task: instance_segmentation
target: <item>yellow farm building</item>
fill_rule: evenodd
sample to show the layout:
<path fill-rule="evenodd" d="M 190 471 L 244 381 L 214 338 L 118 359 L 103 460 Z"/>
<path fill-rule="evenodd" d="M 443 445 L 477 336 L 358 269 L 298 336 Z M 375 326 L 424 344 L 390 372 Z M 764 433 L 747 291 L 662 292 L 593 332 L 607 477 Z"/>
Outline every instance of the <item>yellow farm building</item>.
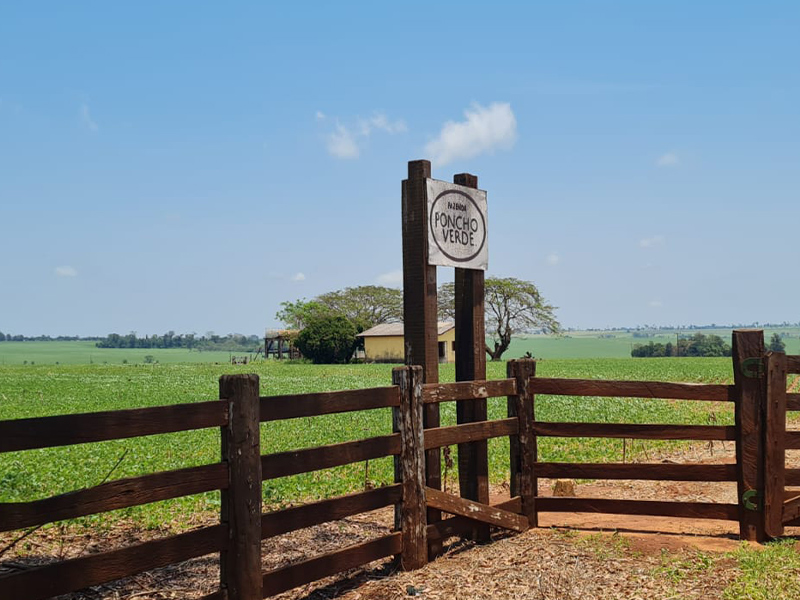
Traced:
<path fill-rule="evenodd" d="M 404 359 L 404 327 L 402 323 L 379 324 L 357 335 L 364 339 L 364 357 L 367 362 L 397 362 L 402 363 Z M 440 363 L 455 363 L 455 331 L 453 323 L 441 322 L 438 325 L 438 346 Z"/>

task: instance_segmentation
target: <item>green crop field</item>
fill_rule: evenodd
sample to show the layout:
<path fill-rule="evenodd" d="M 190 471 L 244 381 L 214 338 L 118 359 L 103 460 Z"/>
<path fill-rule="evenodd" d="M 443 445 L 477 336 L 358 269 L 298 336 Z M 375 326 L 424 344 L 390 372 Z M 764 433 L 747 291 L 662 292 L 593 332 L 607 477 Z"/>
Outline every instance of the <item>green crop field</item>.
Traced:
<path fill-rule="evenodd" d="M 391 365 L 316 366 L 300 362 L 270 361 L 241 366 L 205 364 L 164 364 L 20 365 L 0 367 L 0 419 L 7 419 L 192 402 L 217 398 L 218 377 L 223 373 L 256 372 L 261 378 L 261 395 L 272 395 L 381 386 L 391 383 Z M 33 500 L 101 483 L 107 477 L 114 479 L 219 461 L 219 430 L 204 430 L 0 455 L 0 502 Z M 577 398 L 538 396 L 537 415 L 542 420 L 668 423 L 732 424 L 731 407 L 695 402 L 672 402 L 653 400 Z M 731 381 L 731 359 L 637 359 L 542 360 L 538 372 L 542 376 L 706 382 Z M 373 411 L 306 418 L 263 424 L 261 439 L 263 453 L 309 447 L 391 433 L 391 416 L 388 408 Z M 393 474 L 391 458 L 362 463 L 265 482 L 264 499 L 268 506 L 278 506 L 304 499 L 324 497 L 391 482 Z M 617 462 L 622 459 L 622 440 L 540 439 L 540 456 L 543 460 Z M 179 526 L 188 522 L 189 512 L 218 509 L 219 493 L 210 493 L 117 511 L 147 526 L 171 522 Z M 495 484 L 508 479 L 508 440 L 502 438 L 489 441 L 491 478 Z M 679 442 L 646 441 L 627 447 L 628 456 L 647 452 L 651 458 L 675 449 Z M 505 398 L 489 400 L 491 418 L 506 417 Z M 455 424 L 455 403 L 442 405 L 443 424 Z M 505 377 L 505 363 L 489 363 L 489 378 Z M 442 365 L 441 380 L 453 381 L 453 365 Z M 94 526 L 109 522 L 106 515 L 81 520 Z"/>

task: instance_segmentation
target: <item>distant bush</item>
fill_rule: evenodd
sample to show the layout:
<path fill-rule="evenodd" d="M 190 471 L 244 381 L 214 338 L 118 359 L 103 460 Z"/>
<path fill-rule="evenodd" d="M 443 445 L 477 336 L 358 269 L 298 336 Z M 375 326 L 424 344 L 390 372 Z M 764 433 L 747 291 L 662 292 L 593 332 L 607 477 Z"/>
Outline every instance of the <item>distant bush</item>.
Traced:
<path fill-rule="evenodd" d="M 355 325 L 348 319 L 342 316 L 331 316 L 314 319 L 297 335 L 295 344 L 304 356 L 316 364 L 346 363 L 351 359 L 357 343 L 357 330 Z"/>
<path fill-rule="evenodd" d="M 670 342 L 666 344 L 651 342 L 647 344 L 636 344 L 631 351 L 631 357 L 670 357 L 674 356 L 687 357 L 720 357 L 731 356 L 731 347 L 720 337 L 716 335 L 706 335 L 698 333 L 688 338 L 679 339 L 677 347 Z"/>

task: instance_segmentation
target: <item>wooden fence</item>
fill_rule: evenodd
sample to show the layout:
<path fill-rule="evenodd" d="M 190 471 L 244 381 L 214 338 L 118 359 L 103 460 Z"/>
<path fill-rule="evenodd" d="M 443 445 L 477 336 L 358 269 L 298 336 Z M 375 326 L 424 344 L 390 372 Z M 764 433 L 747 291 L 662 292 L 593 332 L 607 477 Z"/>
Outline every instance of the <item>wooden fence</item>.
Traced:
<path fill-rule="evenodd" d="M 140 409 L 0 422 L 0 453 L 206 428 L 220 428 L 222 462 L 116 481 L 38 501 L 0 504 L 0 531 L 8 531 L 213 490 L 222 490 L 220 524 L 153 541 L 0 576 L 0 598 L 37 600 L 48 598 L 212 553 L 220 553 L 220 589 L 204 599 L 255 600 L 390 556 L 396 556 L 404 569 L 420 568 L 446 537 L 476 533 L 476 526 L 497 526 L 518 532 L 537 525 L 539 512 L 570 511 L 739 520 L 742 538 L 762 535 L 764 518 L 754 486 L 749 478 L 763 477 L 763 445 L 747 446 L 748 436 L 764 434 L 760 423 L 747 420 L 764 409 L 759 392 L 765 381 L 753 376 L 754 388 L 739 375 L 755 368 L 747 351 L 739 359 L 735 385 L 560 379 L 536 377 L 534 360 L 509 361 L 507 379 L 423 385 L 421 367 L 395 368 L 392 386 L 360 390 L 260 398 L 257 375 L 224 375 L 220 380 L 220 401 Z M 536 394 L 735 402 L 735 426 L 708 426 L 547 422 L 535 420 Z M 537 458 L 537 439 L 544 436 L 736 441 L 737 464 L 582 464 L 543 462 Z M 510 436 L 511 500 L 492 506 L 425 486 L 426 451 L 445 446 L 471 444 L 502 436 Z M 738 504 L 538 497 L 537 480 L 556 477 L 737 482 L 747 501 Z M 394 455 L 395 483 L 385 487 L 262 514 L 261 481 Z M 396 529 L 388 535 L 266 572 L 261 569 L 262 541 L 287 532 L 394 505 Z M 262 422 L 390 407 L 393 411 L 393 434 L 261 456 L 259 437 Z M 506 396 L 508 418 L 423 429 L 424 406 Z M 427 522 L 430 509 L 452 516 Z M 800 401 L 793 395 L 789 406 L 797 409 Z M 788 447 L 795 447 L 797 435 L 793 433 Z M 797 473 L 787 473 L 787 481 L 794 481 Z"/>

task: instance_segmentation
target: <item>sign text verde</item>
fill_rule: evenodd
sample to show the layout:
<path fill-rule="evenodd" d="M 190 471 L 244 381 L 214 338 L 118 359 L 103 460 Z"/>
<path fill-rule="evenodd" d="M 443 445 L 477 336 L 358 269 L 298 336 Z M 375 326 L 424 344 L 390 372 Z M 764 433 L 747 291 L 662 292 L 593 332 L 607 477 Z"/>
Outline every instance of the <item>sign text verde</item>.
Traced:
<path fill-rule="evenodd" d="M 486 192 L 442 181 L 427 179 L 428 217 L 428 239 L 429 265 L 450 266 L 472 269 L 486 270 L 488 266 L 487 211 Z"/>

